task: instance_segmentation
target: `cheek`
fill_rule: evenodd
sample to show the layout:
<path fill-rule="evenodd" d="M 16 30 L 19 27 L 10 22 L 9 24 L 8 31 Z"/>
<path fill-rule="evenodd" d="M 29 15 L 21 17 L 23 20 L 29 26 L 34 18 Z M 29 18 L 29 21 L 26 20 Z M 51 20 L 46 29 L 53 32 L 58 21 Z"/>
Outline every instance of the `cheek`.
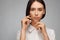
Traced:
<path fill-rule="evenodd" d="M 34 11 L 30 11 L 30 14 L 34 14 L 35 12 Z"/>
<path fill-rule="evenodd" d="M 37 15 L 41 16 L 45 13 L 41 12 Z"/>
<path fill-rule="evenodd" d="M 39 16 L 41 20 L 42 16 L 43 18 L 44 13 L 45 12 L 40 12 Z"/>
<path fill-rule="evenodd" d="M 34 16 L 34 12 L 32 11 L 30 11 L 30 16 L 34 17 L 32 16 Z"/>

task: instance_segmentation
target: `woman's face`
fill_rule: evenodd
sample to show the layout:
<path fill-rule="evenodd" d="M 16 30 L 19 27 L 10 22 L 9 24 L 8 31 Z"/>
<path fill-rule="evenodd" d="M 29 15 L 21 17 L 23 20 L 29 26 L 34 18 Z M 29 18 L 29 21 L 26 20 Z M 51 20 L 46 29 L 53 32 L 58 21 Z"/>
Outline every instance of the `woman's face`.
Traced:
<path fill-rule="evenodd" d="M 31 5 L 30 11 L 30 14 L 32 21 L 37 22 L 41 20 L 42 16 L 45 12 L 45 11 L 43 6 L 40 2 L 36 1 L 32 3 L 34 4 Z"/>

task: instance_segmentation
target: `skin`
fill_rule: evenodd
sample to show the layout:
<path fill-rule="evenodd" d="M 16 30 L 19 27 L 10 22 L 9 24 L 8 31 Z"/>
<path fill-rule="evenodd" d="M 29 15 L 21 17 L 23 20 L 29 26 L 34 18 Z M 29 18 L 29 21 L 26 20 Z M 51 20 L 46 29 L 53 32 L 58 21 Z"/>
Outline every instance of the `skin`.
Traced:
<path fill-rule="evenodd" d="M 36 1 L 31 5 L 30 11 L 30 15 L 25 17 L 21 20 L 22 27 L 23 27 L 21 31 L 20 40 L 26 40 L 26 31 L 30 23 L 31 23 L 32 26 L 36 28 L 36 29 L 41 31 L 43 35 L 44 39 L 45 40 L 49 40 L 49 38 L 46 31 L 45 27 L 46 27 L 44 23 L 40 21 L 42 17 L 42 16 L 45 12 L 44 8 L 42 4 Z M 32 20 L 27 19 L 30 18 Z"/>

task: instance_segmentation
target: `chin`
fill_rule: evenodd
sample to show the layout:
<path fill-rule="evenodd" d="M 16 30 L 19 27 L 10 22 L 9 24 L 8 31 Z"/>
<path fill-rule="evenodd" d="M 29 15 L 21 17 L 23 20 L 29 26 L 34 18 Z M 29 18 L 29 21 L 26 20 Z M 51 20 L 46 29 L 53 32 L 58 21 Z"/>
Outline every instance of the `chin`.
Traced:
<path fill-rule="evenodd" d="M 34 18 L 33 17 L 32 22 L 40 22 L 40 19 L 36 19 Z"/>
<path fill-rule="evenodd" d="M 34 22 L 39 22 L 39 20 L 34 20 Z"/>

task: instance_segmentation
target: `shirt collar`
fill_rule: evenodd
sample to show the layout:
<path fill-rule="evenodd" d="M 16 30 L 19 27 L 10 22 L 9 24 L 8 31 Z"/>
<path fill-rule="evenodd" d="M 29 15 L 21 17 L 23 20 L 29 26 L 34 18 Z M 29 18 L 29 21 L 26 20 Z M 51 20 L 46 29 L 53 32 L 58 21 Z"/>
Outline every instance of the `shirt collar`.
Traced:
<path fill-rule="evenodd" d="M 30 33 L 36 29 L 37 28 L 35 28 L 30 24 L 28 28 L 28 30 Z"/>

